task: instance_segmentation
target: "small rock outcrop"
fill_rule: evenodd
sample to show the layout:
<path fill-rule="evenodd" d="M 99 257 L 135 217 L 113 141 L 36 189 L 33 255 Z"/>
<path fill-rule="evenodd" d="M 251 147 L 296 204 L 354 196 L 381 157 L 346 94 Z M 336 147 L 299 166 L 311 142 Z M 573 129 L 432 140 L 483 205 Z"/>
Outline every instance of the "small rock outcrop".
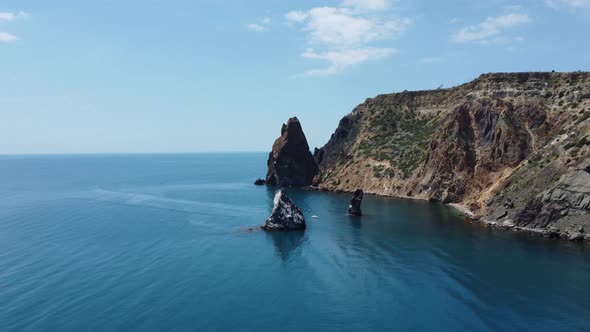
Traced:
<path fill-rule="evenodd" d="M 364 193 L 361 189 L 357 189 L 354 193 L 349 205 L 348 214 L 356 216 L 361 216 L 362 214 L 361 205 Z"/>
<path fill-rule="evenodd" d="M 267 162 L 268 168 L 266 179 L 266 184 L 273 186 L 294 186 L 301 187 L 311 185 L 314 178 L 317 172 L 317 167 L 299 121 L 296 117 L 288 119 L 287 124 L 283 124 L 281 131 L 281 135 L 274 143 Z"/>
<path fill-rule="evenodd" d="M 254 183 L 255 185 L 262 186 L 266 184 L 266 181 L 263 179 L 259 179 L 261 178 L 257 179 Z"/>
<path fill-rule="evenodd" d="M 288 196 L 285 190 L 281 189 L 276 191 L 271 215 L 265 222 L 265 223 L 261 228 L 267 231 L 285 231 L 304 230 L 306 227 L 304 216 L 300 210 L 291 200 Z"/>

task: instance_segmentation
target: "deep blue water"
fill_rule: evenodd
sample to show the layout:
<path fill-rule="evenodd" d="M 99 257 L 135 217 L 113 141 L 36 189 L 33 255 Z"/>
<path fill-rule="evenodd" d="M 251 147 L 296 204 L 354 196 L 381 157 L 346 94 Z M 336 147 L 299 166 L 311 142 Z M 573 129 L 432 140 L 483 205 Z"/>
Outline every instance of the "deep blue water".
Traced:
<path fill-rule="evenodd" d="M 305 213 L 309 228 L 303 233 L 246 232 L 247 228 L 262 224 L 271 210 L 273 189 L 251 185 L 254 179 L 265 174 L 266 154 L 191 154 L 179 155 L 12 156 L 0 156 L 0 331 L 356 331 L 379 330 L 447 331 L 468 330 L 491 331 L 571 331 L 590 330 L 590 247 L 582 245 L 548 240 L 481 227 L 465 221 L 454 210 L 438 204 L 366 196 L 363 206 L 366 216 L 356 218 L 345 216 L 349 195 L 289 190 L 290 195 Z"/>

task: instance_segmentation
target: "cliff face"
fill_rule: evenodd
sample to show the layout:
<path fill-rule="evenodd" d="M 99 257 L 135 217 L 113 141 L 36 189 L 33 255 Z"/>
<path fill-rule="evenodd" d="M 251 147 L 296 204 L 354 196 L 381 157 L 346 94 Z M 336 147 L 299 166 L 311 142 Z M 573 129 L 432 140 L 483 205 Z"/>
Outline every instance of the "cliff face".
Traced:
<path fill-rule="evenodd" d="M 317 173 L 317 167 L 314 161 L 307 141 L 299 121 L 296 117 L 288 119 L 287 124 L 283 124 L 281 131 L 281 135 L 274 143 L 267 162 L 268 168 L 266 179 L 266 184 L 274 186 L 306 186 L 311 184 L 315 174 Z"/>
<path fill-rule="evenodd" d="M 313 184 L 323 190 L 352 191 L 361 187 L 365 192 L 390 196 L 407 197 L 461 204 L 486 221 L 511 227 L 529 228 L 570 236 L 580 233 L 590 238 L 590 72 L 571 73 L 532 73 L 486 74 L 471 82 L 454 88 L 382 95 L 367 100 L 342 119 L 328 143 L 313 154 L 319 169 Z"/>

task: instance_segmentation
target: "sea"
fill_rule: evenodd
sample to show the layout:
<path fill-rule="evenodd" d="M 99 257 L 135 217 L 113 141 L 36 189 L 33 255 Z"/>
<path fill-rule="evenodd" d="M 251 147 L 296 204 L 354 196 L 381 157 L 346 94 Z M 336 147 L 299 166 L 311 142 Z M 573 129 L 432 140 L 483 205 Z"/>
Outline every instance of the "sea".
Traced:
<path fill-rule="evenodd" d="M 254 179 L 265 176 L 267 153 L 237 153 L 225 154 L 0 155 L 0 331 L 590 331 L 590 246 L 488 228 L 466 220 L 455 209 L 436 203 L 365 195 L 362 218 L 346 215 L 350 194 L 306 191 L 287 187 L 288 194 L 306 216 L 307 228 L 304 232 L 272 233 L 251 229 L 264 223 L 271 211 L 275 188 L 253 185 Z"/>

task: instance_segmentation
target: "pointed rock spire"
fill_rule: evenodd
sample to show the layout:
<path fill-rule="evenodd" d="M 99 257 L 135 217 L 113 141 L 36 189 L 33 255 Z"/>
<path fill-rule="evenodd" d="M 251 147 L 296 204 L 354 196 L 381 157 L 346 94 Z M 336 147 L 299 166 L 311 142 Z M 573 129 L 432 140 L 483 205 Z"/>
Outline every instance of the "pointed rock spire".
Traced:
<path fill-rule="evenodd" d="M 285 190 L 281 189 L 276 191 L 274 199 L 272 212 L 262 227 L 263 230 L 272 231 L 280 231 L 303 230 L 306 228 L 305 219 L 303 214 L 300 210 L 291 200 L 288 196 Z"/>
<path fill-rule="evenodd" d="M 291 186 L 304 186 L 311 185 L 314 177 L 317 172 L 317 167 L 309 148 L 309 146 L 299 121 L 296 117 L 292 117 L 281 127 L 281 135 L 274 143 L 267 163 L 268 169 L 266 180 L 266 185 Z"/>

